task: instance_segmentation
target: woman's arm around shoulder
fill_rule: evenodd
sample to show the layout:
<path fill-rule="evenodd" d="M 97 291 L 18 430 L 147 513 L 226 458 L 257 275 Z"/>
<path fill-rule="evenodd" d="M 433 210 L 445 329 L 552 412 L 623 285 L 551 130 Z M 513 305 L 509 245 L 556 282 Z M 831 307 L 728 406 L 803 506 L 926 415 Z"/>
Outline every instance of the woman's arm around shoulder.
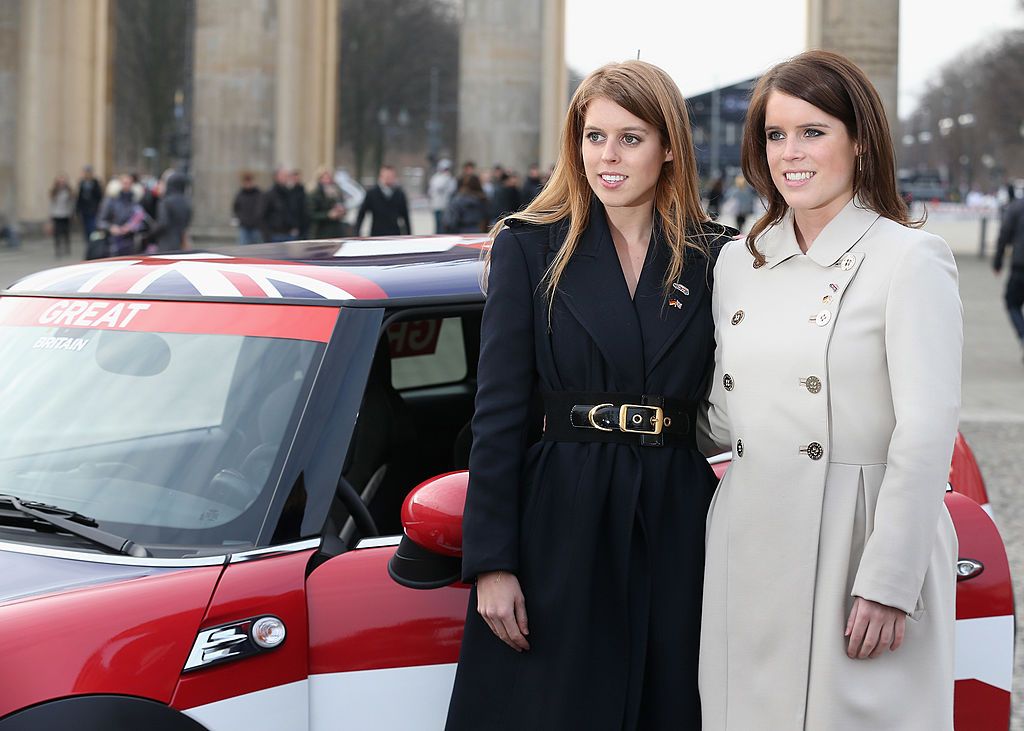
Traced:
<path fill-rule="evenodd" d="M 885 305 L 885 348 L 895 425 L 888 449 L 886 470 L 874 515 L 874 529 L 865 546 L 852 594 L 911 613 L 915 608 L 935 541 L 959 418 L 963 322 L 956 265 L 947 243 L 939 237 L 906 229 L 909 241 L 894 267 Z"/>

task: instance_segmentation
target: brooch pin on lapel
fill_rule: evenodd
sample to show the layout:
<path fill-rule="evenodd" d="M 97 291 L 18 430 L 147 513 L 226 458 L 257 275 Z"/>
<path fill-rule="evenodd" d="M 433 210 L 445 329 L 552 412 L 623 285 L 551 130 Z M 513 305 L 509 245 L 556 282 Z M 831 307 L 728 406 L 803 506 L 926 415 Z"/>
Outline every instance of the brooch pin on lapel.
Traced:
<path fill-rule="evenodd" d="M 668 301 L 669 306 L 673 307 L 677 309 L 682 309 L 683 305 L 681 301 L 673 298 Z"/>
<path fill-rule="evenodd" d="M 672 283 L 672 287 L 683 294 L 683 295 L 688 296 L 690 292 L 688 288 L 684 285 L 677 282 Z"/>

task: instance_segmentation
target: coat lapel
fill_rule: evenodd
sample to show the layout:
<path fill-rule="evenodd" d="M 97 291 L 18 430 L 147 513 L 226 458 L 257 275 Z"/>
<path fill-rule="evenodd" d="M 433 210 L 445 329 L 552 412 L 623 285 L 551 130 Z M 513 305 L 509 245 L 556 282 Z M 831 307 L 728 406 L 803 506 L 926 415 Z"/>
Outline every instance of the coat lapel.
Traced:
<path fill-rule="evenodd" d="M 643 357 L 643 341 L 636 311 L 633 306 L 608 228 L 603 207 L 595 198 L 591 200 L 589 223 L 562 276 L 555 296 L 590 335 L 613 372 L 617 389 L 642 392 L 644 380 Z M 555 252 L 564 240 L 566 228 L 552 227 L 558 234 L 552 237 L 550 244 Z"/>
<path fill-rule="evenodd" d="M 670 263 L 670 251 L 662 236 L 657 233 L 652 245 L 655 254 L 649 260 L 638 285 L 635 299 L 636 307 L 643 328 L 645 375 L 649 376 L 660 361 L 686 329 L 701 305 L 707 290 L 707 281 L 710 274 L 707 269 L 707 260 L 688 251 L 683 271 L 667 294 L 664 287 L 664 277 Z"/>

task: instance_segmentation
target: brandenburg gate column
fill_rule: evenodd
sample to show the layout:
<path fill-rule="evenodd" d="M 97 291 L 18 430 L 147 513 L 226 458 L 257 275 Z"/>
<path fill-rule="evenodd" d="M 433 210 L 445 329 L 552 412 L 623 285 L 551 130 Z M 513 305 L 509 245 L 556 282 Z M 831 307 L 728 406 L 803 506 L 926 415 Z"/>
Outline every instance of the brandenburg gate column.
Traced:
<path fill-rule="evenodd" d="M 17 218 L 26 221 L 42 221 L 48 218 L 48 191 L 55 174 L 67 173 L 73 185 L 83 165 L 92 164 L 100 177 L 108 174 L 111 138 L 111 29 L 109 0 L 21 0 L 19 11 L 16 144 Z"/>
<path fill-rule="evenodd" d="M 845 55 L 864 70 L 880 94 L 891 129 L 896 127 L 897 121 L 899 38 L 900 0 L 808 0 L 807 47 L 830 50 Z"/>

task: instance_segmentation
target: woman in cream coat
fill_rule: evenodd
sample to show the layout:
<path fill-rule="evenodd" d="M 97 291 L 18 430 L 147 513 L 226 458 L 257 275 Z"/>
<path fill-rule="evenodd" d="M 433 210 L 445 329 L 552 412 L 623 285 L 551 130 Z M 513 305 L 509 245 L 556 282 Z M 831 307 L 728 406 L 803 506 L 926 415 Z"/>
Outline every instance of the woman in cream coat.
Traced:
<path fill-rule="evenodd" d="M 960 397 L 962 314 L 954 260 L 944 240 L 913 228 L 895 186 L 892 141 L 878 95 L 858 68 L 838 55 L 813 50 L 777 66 L 762 77 L 752 97 L 743 149 L 743 172 L 770 206 L 747 238 L 726 244 L 715 269 L 716 368 L 708 415 L 708 449 L 733 449 L 733 461 L 717 492 L 709 515 L 699 683 L 705 731 L 952 731 L 956 536 L 942 500 L 957 426 Z"/>

